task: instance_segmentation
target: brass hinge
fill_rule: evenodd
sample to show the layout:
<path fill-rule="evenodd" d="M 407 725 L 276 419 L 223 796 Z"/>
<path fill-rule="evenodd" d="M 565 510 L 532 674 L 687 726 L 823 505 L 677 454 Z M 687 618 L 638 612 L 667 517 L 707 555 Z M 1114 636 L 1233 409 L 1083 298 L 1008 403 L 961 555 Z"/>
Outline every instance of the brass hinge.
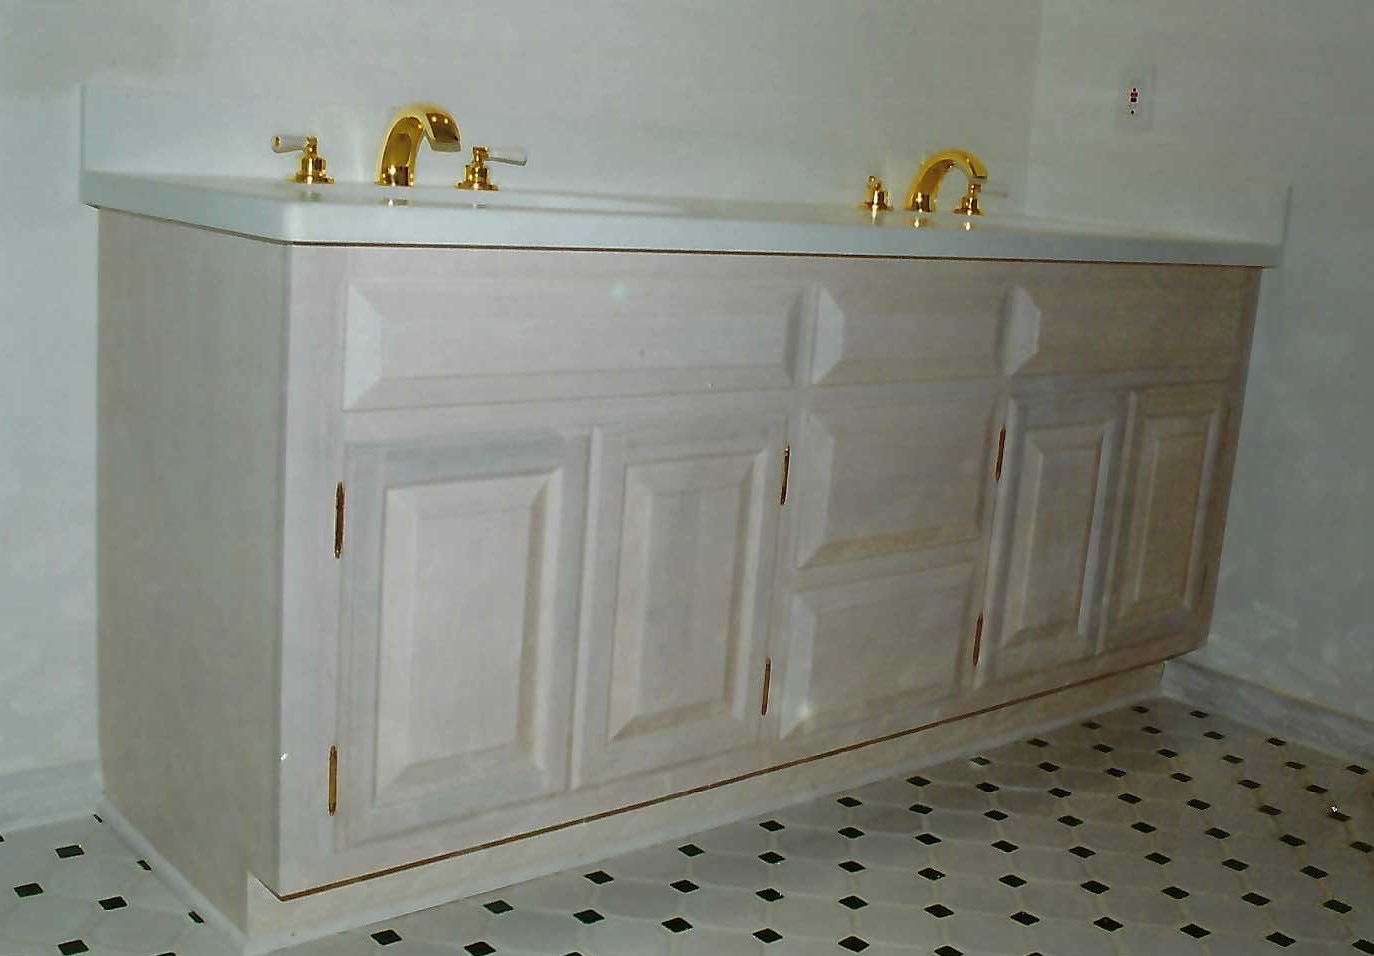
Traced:
<path fill-rule="evenodd" d="M 768 712 L 771 680 L 771 672 L 772 666 L 771 657 L 766 657 L 764 668 L 761 705 L 761 715 L 766 716 Z"/>
<path fill-rule="evenodd" d="M 780 499 L 780 506 L 785 506 L 787 500 L 790 469 L 790 444 L 785 444 L 783 451 L 782 473 Z"/>
<path fill-rule="evenodd" d="M 344 482 L 340 481 L 336 487 L 334 541 L 334 556 L 337 560 L 341 557 L 344 545 L 346 499 Z"/>
<path fill-rule="evenodd" d="M 338 753 L 337 746 L 331 745 L 329 752 L 328 769 L 328 780 L 327 811 L 330 816 L 334 816 L 337 812 L 338 794 Z"/>
<path fill-rule="evenodd" d="M 1004 425 L 999 433 L 997 454 L 995 468 L 995 480 L 999 481 L 1002 475 L 1003 469 L 1007 431 Z"/>
<path fill-rule="evenodd" d="M 984 617 L 981 613 L 976 621 L 973 645 L 973 665 L 976 669 L 981 656 L 981 647 L 984 625 Z"/>

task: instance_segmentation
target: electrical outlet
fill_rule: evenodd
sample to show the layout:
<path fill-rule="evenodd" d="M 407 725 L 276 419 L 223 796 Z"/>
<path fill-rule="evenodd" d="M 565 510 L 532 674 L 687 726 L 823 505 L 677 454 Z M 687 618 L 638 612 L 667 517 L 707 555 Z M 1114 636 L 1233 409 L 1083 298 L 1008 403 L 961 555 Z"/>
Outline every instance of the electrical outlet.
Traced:
<path fill-rule="evenodd" d="M 1120 129 L 1137 131 L 1151 129 L 1153 122 L 1155 83 L 1153 66 L 1137 65 L 1126 68 L 1122 72 L 1115 105 L 1116 126 Z"/>

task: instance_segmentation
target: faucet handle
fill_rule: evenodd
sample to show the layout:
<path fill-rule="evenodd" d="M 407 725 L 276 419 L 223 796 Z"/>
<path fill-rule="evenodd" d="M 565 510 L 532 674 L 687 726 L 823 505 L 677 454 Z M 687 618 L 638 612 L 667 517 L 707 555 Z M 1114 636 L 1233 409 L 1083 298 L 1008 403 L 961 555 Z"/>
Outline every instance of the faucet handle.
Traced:
<path fill-rule="evenodd" d="M 492 162 L 521 166 L 526 165 L 528 158 L 527 151 L 521 147 L 503 148 L 494 148 L 483 146 L 475 146 L 472 151 L 472 161 L 465 166 L 465 179 L 455 184 L 455 188 L 473 191 L 497 191 L 499 187 L 490 181 L 490 171 L 486 164 Z"/>
<path fill-rule="evenodd" d="M 305 184 L 328 184 L 334 182 L 333 178 L 327 175 L 325 158 L 318 153 L 318 140 L 315 136 L 285 135 L 278 135 L 273 138 L 272 148 L 275 153 L 303 152 L 299 168 L 292 181 Z"/>

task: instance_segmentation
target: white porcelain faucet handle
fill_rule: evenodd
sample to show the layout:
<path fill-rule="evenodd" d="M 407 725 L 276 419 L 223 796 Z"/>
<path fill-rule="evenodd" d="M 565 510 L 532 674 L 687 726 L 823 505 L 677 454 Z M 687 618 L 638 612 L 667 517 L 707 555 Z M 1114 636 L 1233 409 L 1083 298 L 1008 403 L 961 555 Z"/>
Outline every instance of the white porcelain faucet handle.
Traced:
<path fill-rule="evenodd" d="M 284 134 L 275 136 L 272 143 L 272 150 L 277 153 L 285 153 L 306 150 L 310 137 L 303 135 L 294 135 Z"/>
<path fill-rule="evenodd" d="M 522 147 L 489 147 L 487 161 L 508 164 L 518 166 L 525 166 L 528 161 L 528 151 Z"/>

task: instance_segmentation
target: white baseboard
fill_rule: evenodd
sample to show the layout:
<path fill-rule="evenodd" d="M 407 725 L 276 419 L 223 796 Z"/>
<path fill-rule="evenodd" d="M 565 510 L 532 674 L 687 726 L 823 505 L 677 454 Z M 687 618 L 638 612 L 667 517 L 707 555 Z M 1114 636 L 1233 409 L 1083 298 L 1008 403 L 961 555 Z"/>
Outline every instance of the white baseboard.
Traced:
<path fill-rule="evenodd" d="M 1300 742 L 1337 756 L 1357 757 L 1374 763 L 1374 722 L 1299 699 L 1185 659 L 1168 662 L 1161 687 L 1167 695 L 1200 708 L 1211 710 L 1242 723 L 1276 736 Z"/>
<path fill-rule="evenodd" d="M 98 763 L 94 760 L 0 775 L 0 830 L 15 830 L 91 813 L 95 809 L 102 790 Z"/>

